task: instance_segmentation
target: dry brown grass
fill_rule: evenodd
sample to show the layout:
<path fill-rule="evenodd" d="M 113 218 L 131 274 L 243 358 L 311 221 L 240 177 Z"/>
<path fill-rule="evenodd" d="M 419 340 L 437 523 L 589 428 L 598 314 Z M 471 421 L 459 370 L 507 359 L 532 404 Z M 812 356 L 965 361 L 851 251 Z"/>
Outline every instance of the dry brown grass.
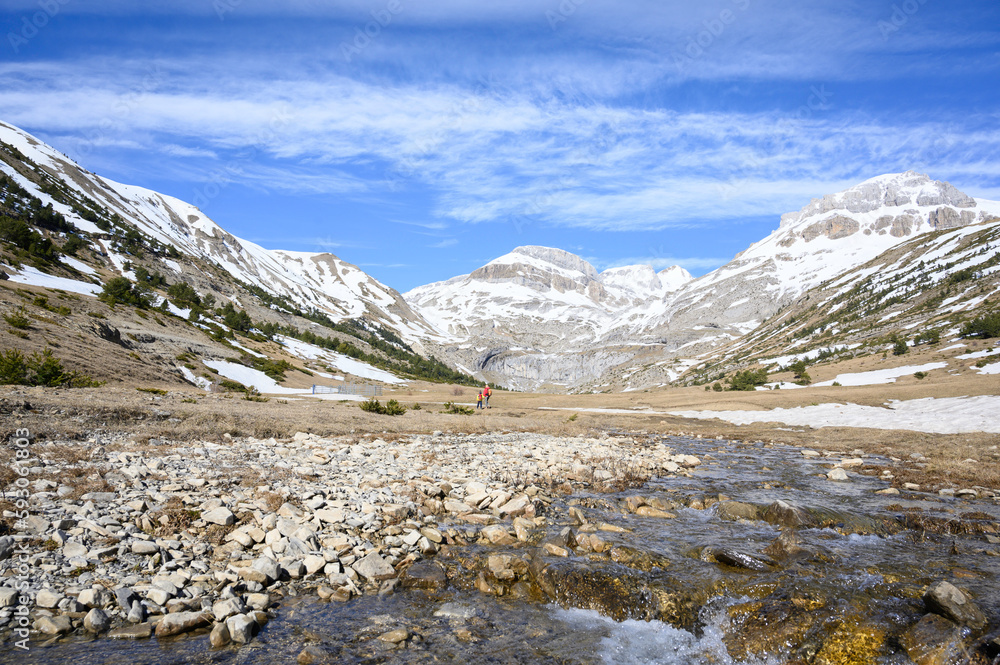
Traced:
<path fill-rule="evenodd" d="M 495 391 L 491 401 L 493 407 L 470 416 L 442 414 L 444 402 L 454 401 L 454 386 L 415 382 L 401 389 L 386 388 L 386 399 L 397 398 L 404 407 L 419 401 L 424 408 L 395 417 L 366 413 L 350 402 L 343 403 L 308 399 L 255 403 L 213 394 L 176 390 L 155 401 L 131 387 L 72 390 L 0 387 L 0 408 L 0 427 L 0 434 L 10 435 L 17 427 L 27 427 L 41 441 L 123 433 L 133 441 L 146 442 L 149 438 L 225 442 L 224 435 L 285 439 L 300 431 L 353 440 L 380 438 L 391 442 L 405 435 L 440 430 L 453 433 L 534 432 L 562 436 L 597 436 L 604 432 L 644 432 L 660 436 L 693 435 L 806 447 L 849 455 L 856 449 L 906 460 L 913 451 L 924 455 L 926 467 L 892 465 L 897 484 L 913 481 L 929 489 L 977 485 L 1000 489 L 1000 451 L 993 449 L 999 438 L 992 434 L 943 435 L 876 429 L 788 427 L 777 422 L 738 426 L 715 420 L 694 420 L 663 414 L 669 410 L 712 409 L 765 409 L 808 405 L 815 402 L 881 404 L 888 400 L 959 394 L 1000 394 L 1000 377 L 962 376 L 960 382 L 947 375 L 939 382 L 930 379 L 879 386 L 824 388 L 746 393 L 714 393 L 698 388 L 617 394 L 576 396 Z M 558 410 L 568 408 L 625 409 L 632 413 L 596 413 Z M 238 481 L 244 486 L 260 485 L 257 474 L 249 473 Z M 143 449 L 144 442 L 120 446 L 124 450 Z M 164 447 L 149 447 L 149 454 L 164 454 Z M 563 479 L 551 478 L 547 480 L 557 486 Z M 73 451 L 57 452 L 71 459 Z"/>

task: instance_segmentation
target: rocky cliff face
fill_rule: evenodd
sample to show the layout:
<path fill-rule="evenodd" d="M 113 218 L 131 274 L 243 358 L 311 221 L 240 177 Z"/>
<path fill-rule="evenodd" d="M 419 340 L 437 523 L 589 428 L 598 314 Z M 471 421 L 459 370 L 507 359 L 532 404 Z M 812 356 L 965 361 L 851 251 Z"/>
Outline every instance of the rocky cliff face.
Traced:
<path fill-rule="evenodd" d="M 533 389 L 548 383 L 571 387 L 636 388 L 673 381 L 684 358 L 706 353 L 749 332 L 810 289 L 876 257 L 900 243 L 923 233 L 969 225 L 1000 214 L 1000 203 L 973 199 L 948 184 L 912 171 L 876 177 L 844 191 L 815 199 L 799 211 L 782 215 L 779 228 L 717 270 L 694 280 L 679 267 L 656 273 L 650 266 L 632 266 L 599 272 L 579 257 L 552 248 L 521 247 L 468 275 L 414 289 L 403 297 L 451 338 L 441 352 L 463 366 L 504 384 Z"/>

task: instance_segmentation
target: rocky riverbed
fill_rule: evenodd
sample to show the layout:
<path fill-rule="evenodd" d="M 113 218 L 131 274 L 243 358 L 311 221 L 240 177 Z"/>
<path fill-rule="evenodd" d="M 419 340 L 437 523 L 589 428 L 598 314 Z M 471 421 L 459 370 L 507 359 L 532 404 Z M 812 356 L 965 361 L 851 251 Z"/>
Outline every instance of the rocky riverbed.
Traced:
<path fill-rule="evenodd" d="M 437 432 L 431 435 L 323 438 L 301 433 L 290 440 L 246 439 L 191 443 L 153 440 L 140 446 L 126 437 L 32 444 L 26 477 L 30 482 L 30 517 L 15 525 L 12 510 L 3 513 L 11 532 L 0 539 L 0 630 L 7 647 L 0 660 L 15 662 L 286 662 L 568 662 L 875 662 L 993 662 L 1000 653 L 1000 498 L 991 487 L 959 487 L 929 495 L 916 486 L 890 488 L 889 478 L 921 460 L 878 458 L 859 450 L 849 457 L 783 446 L 627 433 L 577 439 L 518 433 L 465 435 Z M 31 594 L 17 591 L 28 580 Z"/>

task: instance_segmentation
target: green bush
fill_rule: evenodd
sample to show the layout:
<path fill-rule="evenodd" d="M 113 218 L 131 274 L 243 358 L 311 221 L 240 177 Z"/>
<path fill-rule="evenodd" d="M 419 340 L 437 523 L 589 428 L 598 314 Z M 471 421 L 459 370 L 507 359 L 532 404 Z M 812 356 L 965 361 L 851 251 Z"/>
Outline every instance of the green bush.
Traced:
<path fill-rule="evenodd" d="M 768 379 L 768 374 L 765 368 L 759 368 L 755 370 L 745 370 L 737 372 L 734 376 L 727 378 L 728 385 L 727 390 L 734 391 L 753 391 L 757 387 L 765 384 Z"/>
<path fill-rule="evenodd" d="M 60 361 L 54 357 L 50 349 L 26 357 L 19 349 L 8 349 L 0 354 L 0 384 L 11 384 L 35 386 L 94 387 L 104 385 L 88 376 L 64 370 Z"/>
<path fill-rule="evenodd" d="M 897 336 L 892 336 L 894 337 L 890 340 L 893 345 L 893 354 L 898 356 L 908 353 L 909 349 L 906 340 Z"/>
<path fill-rule="evenodd" d="M 394 399 L 389 400 L 384 406 L 377 400 L 373 397 L 363 402 L 359 405 L 362 410 L 383 415 L 388 415 L 392 416 L 401 415 L 406 412 L 406 408 L 402 406 Z"/>
<path fill-rule="evenodd" d="M 30 326 L 30 320 L 26 315 L 26 313 L 22 306 L 15 312 L 3 315 L 4 320 L 12 327 L 18 329 L 28 329 Z"/>
<path fill-rule="evenodd" d="M 981 316 L 965 324 L 961 332 L 961 336 L 966 337 L 976 337 L 987 338 L 1000 337 L 1000 312 L 993 312 Z"/>
<path fill-rule="evenodd" d="M 140 308 L 148 308 L 151 302 L 148 294 L 135 287 L 129 279 L 119 276 L 111 279 L 104 284 L 101 294 L 97 298 L 111 306 L 119 303 L 131 305 Z"/>
<path fill-rule="evenodd" d="M 442 413 L 465 415 L 472 415 L 476 412 L 473 408 L 455 404 L 452 402 L 445 402 L 444 405 L 445 409 Z"/>
<path fill-rule="evenodd" d="M 936 330 L 927 330 L 920 333 L 916 336 L 915 341 L 916 344 L 927 344 L 932 345 L 940 342 L 940 331 L 935 329 Z"/>
<path fill-rule="evenodd" d="M 803 386 L 811 384 L 811 377 L 806 370 L 807 366 L 805 360 L 799 359 L 790 366 L 790 370 L 794 372 L 795 384 Z"/>
<path fill-rule="evenodd" d="M 243 384 L 234 380 L 222 378 L 219 383 L 221 388 L 228 392 L 245 392 L 249 389 Z"/>

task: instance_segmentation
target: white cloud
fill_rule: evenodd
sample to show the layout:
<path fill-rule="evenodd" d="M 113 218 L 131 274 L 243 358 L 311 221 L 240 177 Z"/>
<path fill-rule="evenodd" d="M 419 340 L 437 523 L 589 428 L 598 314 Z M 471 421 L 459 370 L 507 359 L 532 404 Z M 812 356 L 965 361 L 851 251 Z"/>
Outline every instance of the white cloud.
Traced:
<path fill-rule="evenodd" d="M 161 166 L 196 187 L 224 172 L 230 183 L 302 194 L 330 193 L 372 196 L 404 186 L 427 191 L 442 222 L 504 222 L 625 231 L 689 226 L 785 212 L 805 205 L 811 197 L 838 190 L 877 173 L 917 168 L 939 178 L 969 177 L 986 193 L 1000 189 L 992 155 L 1000 153 L 996 116 L 898 117 L 877 118 L 835 109 L 800 112 L 684 112 L 624 105 L 586 95 L 547 96 L 497 83 L 471 90 L 461 84 L 369 82 L 332 73 L 306 78 L 274 78 L 261 72 L 260 63 L 223 60 L 210 64 L 195 59 L 158 62 L 152 69 L 141 63 L 125 63 L 112 69 L 97 61 L 0 66 L 0 117 L 21 126 L 45 128 L 70 155 L 79 147 L 152 151 L 184 159 Z M 815 86 L 803 85 L 802 104 L 807 104 Z"/>

